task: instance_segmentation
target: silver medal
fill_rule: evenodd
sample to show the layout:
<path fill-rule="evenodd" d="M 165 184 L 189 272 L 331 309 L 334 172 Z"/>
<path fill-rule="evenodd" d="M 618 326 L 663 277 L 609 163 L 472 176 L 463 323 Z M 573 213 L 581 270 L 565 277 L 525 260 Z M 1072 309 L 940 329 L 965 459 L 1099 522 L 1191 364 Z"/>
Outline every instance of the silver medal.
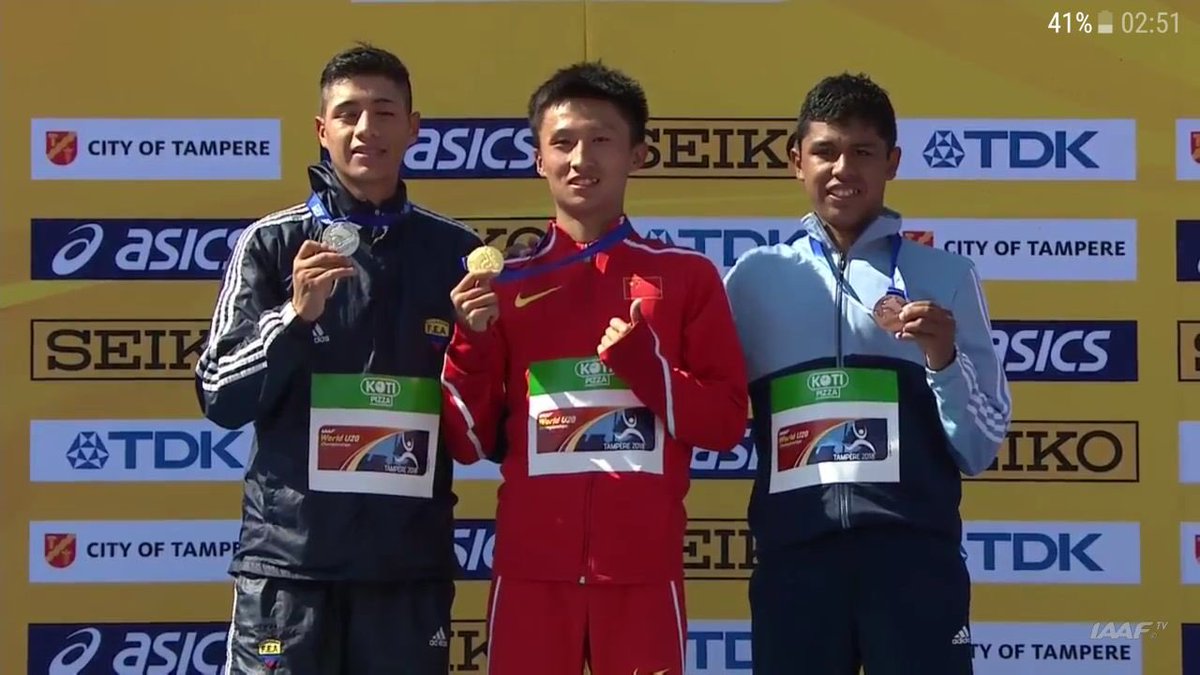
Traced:
<path fill-rule="evenodd" d="M 358 249 L 360 241 L 358 231 L 354 226 L 339 222 L 333 223 L 323 231 L 321 241 L 325 244 L 331 246 L 339 255 L 350 256 Z"/>

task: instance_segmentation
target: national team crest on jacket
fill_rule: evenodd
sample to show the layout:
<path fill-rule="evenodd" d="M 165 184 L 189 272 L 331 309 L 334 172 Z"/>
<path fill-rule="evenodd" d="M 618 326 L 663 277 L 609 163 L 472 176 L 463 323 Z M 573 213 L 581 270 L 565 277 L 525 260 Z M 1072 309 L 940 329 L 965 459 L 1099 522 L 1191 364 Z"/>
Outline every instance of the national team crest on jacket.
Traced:
<path fill-rule="evenodd" d="M 643 276 L 635 274 L 625 278 L 625 299 L 631 300 L 638 299 L 648 300 L 655 299 L 663 299 L 663 281 L 661 276 Z"/>
<path fill-rule="evenodd" d="M 449 342 L 451 331 L 450 325 L 447 321 L 436 318 L 427 318 L 424 324 L 424 332 L 429 338 L 432 345 L 440 351 L 445 349 Z"/>
<path fill-rule="evenodd" d="M 282 644 L 280 640 L 276 639 L 264 639 L 257 645 L 258 656 L 268 670 L 272 670 L 278 667 L 282 651 Z"/>

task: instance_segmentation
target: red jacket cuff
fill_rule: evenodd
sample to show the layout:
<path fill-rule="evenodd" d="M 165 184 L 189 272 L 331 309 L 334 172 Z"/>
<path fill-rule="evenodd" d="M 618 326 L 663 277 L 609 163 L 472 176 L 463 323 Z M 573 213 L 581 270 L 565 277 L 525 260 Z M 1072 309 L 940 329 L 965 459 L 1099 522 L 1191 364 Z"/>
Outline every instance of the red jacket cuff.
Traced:
<path fill-rule="evenodd" d="M 460 371 L 470 373 L 488 371 L 490 361 L 495 353 L 499 339 L 498 330 L 494 322 L 486 331 L 480 333 L 460 324 L 455 325 L 456 337 L 451 346 L 451 359 L 455 367 Z"/>

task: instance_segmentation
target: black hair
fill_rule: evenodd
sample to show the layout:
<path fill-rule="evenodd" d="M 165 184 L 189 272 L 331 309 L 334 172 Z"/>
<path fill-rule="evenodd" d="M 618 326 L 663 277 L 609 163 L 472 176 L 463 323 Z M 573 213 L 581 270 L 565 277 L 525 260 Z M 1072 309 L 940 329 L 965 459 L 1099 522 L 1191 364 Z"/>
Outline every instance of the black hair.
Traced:
<path fill-rule="evenodd" d="M 864 74 L 843 73 L 839 75 L 824 78 L 808 92 L 799 113 L 797 125 L 791 145 L 798 149 L 812 122 L 844 124 L 851 121 L 864 122 L 874 127 L 878 134 L 886 141 L 889 151 L 896 146 L 897 138 L 897 126 L 895 112 L 887 92 Z"/>
<path fill-rule="evenodd" d="M 413 96 L 409 70 L 396 55 L 388 51 L 359 41 L 355 46 L 337 53 L 330 59 L 321 72 L 320 85 L 323 106 L 325 89 L 335 82 L 359 76 L 382 76 L 394 82 L 403 92 L 408 110 L 412 110 Z"/>
<path fill-rule="evenodd" d="M 559 70 L 540 86 L 530 98 L 528 106 L 529 122 L 535 138 L 537 138 L 545 111 L 550 107 L 571 99 L 589 99 L 611 102 L 630 126 L 632 143 L 636 144 L 644 141 L 649 117 L 648 103 L 644 91 L 638 82 L 620 71 L 606 66 L 599 62 L 580 62 Z"/>

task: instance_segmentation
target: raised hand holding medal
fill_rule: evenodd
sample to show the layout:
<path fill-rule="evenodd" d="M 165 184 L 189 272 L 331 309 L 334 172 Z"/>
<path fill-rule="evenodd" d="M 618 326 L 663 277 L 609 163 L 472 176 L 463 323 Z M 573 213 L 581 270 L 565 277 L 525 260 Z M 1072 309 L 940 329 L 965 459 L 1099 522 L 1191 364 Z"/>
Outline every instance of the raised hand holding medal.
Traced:
<path fill-rule="evenodd" d="M 359 247 L 360 241 L 358 226 L 351 223 L 334 221 L 330 223 L 323 231 L 321 237 L 321 243 L 337 255 L 349 259 Z M 335 278 L 329 290 L 330 295 L 336 292 L 338 282 Z"/>
<path fill-rule="evenodd" d="M 315 321 L 324 311 L 326 301 L 333 294 L 336 282 L 340 279 L 352 276 L 358 271 L 346 256 L 340 254 L 330 245 L 310 240 L 302 243 L 293 261 L 292 286 L 292 304 L 298 315 L 307 322 Z"/>
<path fill-rule="evenodd" d="M 945 368 L 955 357 L 955 321 L 950 312 L 930 301 L 910 301 L 898 264 L 902 241 L 900 235 L 892 235 L 891 270 L 891 283 L 882 297 L 877 301 L 872 310 L 873 318 L 880 328 L 894 335 L 897 339 L 916 341 L 926 357 L 927 366 L 936 371 Z"/>
<path fill-rule="evenodd" d="M 450 296 L 459 322 L 476 332 L 484 332 L 499 315 L 499 302 L 497 294 L 491 289 L 490 282 L 504 269 L 504 257 L 500 251 L 488 245 L 482 245 L 473 250 L 466 258 L 465 263 L 467 273 L 451 292 Z"/>
<path fill-rule="evenodd" d="M 900 326 L 894 333 L 898 339 L 916 341 L 926 357 L 927 364 L 930 369 L 936 371 L 942 370 L 953 361 L 956 351 L 955 343 L 956 323 L 952 313 L 932 302 L 923 300 L 904 304 L 894 319 Z"/>
<path fill-rule="evenodd" d="M 512 282 L 548 273 L 591 257 L 616 245 L 634 231 L 628 219 L 622 218 L 622 223 L 594 242 L 570 255 L 557 259 L 549 264 L 529 266 L 519 269 L 505 269 L 505 256 L 496 248 L 485 245 L 475 248 L 463 261 L 467 273 L 450 294 L 459 322 L 477 332 L 483 332 L 499 315 L 499 303 L 497 295 L 491 290 L 491 283 L 495 278 L 502 282 Z M 514 255 L 523 251 L 513 250 Z M 537 245 L 528 251 L 536 250 Z"/>

